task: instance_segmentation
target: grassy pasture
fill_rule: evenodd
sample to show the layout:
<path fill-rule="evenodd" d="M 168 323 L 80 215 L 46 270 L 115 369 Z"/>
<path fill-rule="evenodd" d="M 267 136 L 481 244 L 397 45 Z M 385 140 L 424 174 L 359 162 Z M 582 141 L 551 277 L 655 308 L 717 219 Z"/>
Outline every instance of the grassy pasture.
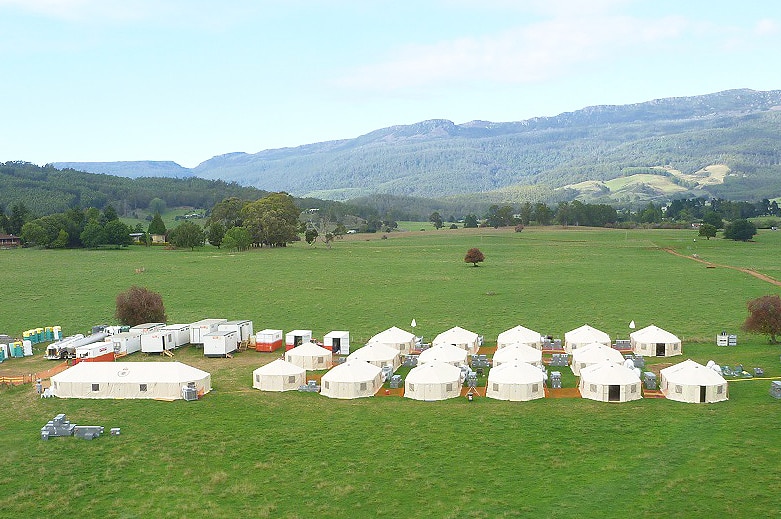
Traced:
<path fill-rule="evenodd" d="M 0 390 L 0 462 L 9 481 L 0 495 L 0 516 L 26 516 L 32 511 L 52 517 L 79 515 L 110 517 L 524 517 L 640 517 L 777 516 L 781 435 L 777 423 L 781 403 L 768 396 L 769 381 L 749 380 L 730 383 L 730 401 L 712 405 L 690 405 L 652 398 L 618 406 L 573 398 L 514 403 L 482 399 L 424 403 L 389 397 L 337 402 L 314 394 L 268 394 L 250 389 L 252 369 L 278 356 L 245 351 L 233 359 L 205 359 L 195 347 L 177 351 L 176 359 L 212 372 L 214 391 L 198 402 L 39 400 L 29 386 Z M 763 230 L 752 244 L 698 239 L 692 231 L 558 229 L 528 229 L 521 233 L 504 230 L 429 230 L 404 236 L 352 236 L 327 248 L 302 245 L 234 254 L 210 248 L 194 252 L 135 247 L 122 251 L 1 251 L 3 286 L 19 288 L 8 292 L 0 317 L 0 332 L 18 334 L 31 327 L 60 324 L 66 334 L 84 332 L 94 323 L 113 323 L 114 295 L 135 283 L 162 293 L 170 322 L 189 322 L 205 317 L 248 318 L 261 328 L 311 328 L 318 338 L 333 329 L 349 329 L 354 347 L 393 324 L 407 329 L 413 317 L 427 339 L 456 324 L 485 335 L 489 345 L 501 331 L 519 324 L 557 336 L 586 322 L 618 338 L 627 338 L 630 319 L 640 327 L 654 323 L 684 338 L 684 358 L 764 367 L 768 376 L 781 377 L 780 350 L 739 332 L 748 299 L 780 290 L 734 269 L 712 268 L 659 250 L 664 246 L 720 264 L 749 266 L 776 278 L 780 234 Z M 40 426 L 62 411 L 75 423 L 122 427 L 122 435 L 88 442 L 70 438 L 38 439 Z M 37 357 L 0 363 L 0 372 L 31 371 L 51 365 Z M 738 348 L 716 348 L 713 335 L 724 329 L 740 335 Z M 467 249 L 475 245 L 485 253 L 486 261 L 475 269 L 462 261 Z"/>

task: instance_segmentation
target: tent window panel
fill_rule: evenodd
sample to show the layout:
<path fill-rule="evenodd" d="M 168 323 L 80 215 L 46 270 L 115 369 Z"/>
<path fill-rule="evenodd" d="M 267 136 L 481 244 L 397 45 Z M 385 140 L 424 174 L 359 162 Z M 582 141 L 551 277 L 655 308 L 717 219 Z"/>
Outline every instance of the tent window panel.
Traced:
<path fill-rule="evenodd" d="M 296 377 L 294 376 L 289 376 L 288 379 L 288 383 L 295 383 L 296 379 Z"/>
<path fill-rule="evenodd" d="M 147 392 L 147 384 L 139 384 L 139 391 L 142 392 Z"/>
<path fill-rule="evenodd" d="M 324 387 L 325 389 L 329 389 L 330 386 L 329 381 L 325 381 L 324 383 Z"/>
<path fill-rule="evenodd" d="M 255 375 L 256 382 L 260 383 L 260 375 L 258 374 Z"/>
<path fill-rule="evenodd" d="M 451 392 L 453 389 L 453 387 L 452 383 L 448 383 L 450 384 L 447 384 L 446 389 L 447 392 Z"/>
<path fill-rule="evenodd" d="M 682 391 L 683 389 L 681 385 L 676 385 L 675 388 L 675 393 L 680 394 L 682 394 Z"/>
<path fill-rule="evenodd" d="M 318 357 L 317 359 L 317 363 L 319 364 L 323 364 L 324 362 L 324 357 Z"/>
<path fill-rule="evenodd" d="M 499 385 L 497 383 L 493 383 L 492 388 L 493 391 L 499 391 Z"/>
<path fill-rule="evenodd" d="M 532 387 L 532 392 L 536 393 L 537 392 L 539 391 L 539 385 L 537 384 L 533 384 Z"/>
<path fill-rule="evenodd" d="M 414 391 L 415 389 L 414 384 L 410 383 L 409 385 L 410 391 Z"/>
<path fill-rule="evenodd" d="M 91 387 L 92 387 L 92 391 L 99 391 L 99 384 L 92 384 Z"/>
<path fill-rule="evenodd" d="M 718 386 L 716 390 L 716 394 L 723 394 L 723 386 Z"/>
<path fill-rule="evenodd" d="M 360 390 L 362 391 L 366 391 L 367 389 L 367 384 L 368 383 L 364 382 L 360 384 Z"/>
<path fill-rule="evenodd" d="M 595 393 L 597 392 L 597 385 L 595 384 L 590 384 L 590 392 Z"/>
<path fill-rule="evenodd" d="M 637 387 L 636 385 L 632 385 L 630 391 L 630 393 L 636 393 L 637 391 Z"/>

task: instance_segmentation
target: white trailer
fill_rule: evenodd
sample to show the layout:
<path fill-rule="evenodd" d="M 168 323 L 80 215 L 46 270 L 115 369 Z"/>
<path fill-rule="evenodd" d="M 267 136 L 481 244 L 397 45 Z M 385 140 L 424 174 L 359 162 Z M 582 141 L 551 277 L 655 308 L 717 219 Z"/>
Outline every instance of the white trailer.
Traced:
<path fill-rule="evenodd" d="M 113 344 L 105 341 L 81 346 L 75 348 L 75 363 L 86 361 L 114 361 L 115 359 Z"/>
<path fill-rule="evenodd" d="M 239 343 L 237 331 L 214 331 L 202 337 L 204 352 L 204 356 L 211 357 L 224 357 L 236 351 Z"/>
<path fill-rule="evenodd" d="M 141 339 L 142 333 L 138 332 L 132 332 L 131 331 L 118 333 L 110 336 L 105 340 L 112 342 L 115 354 L 122 355 L 131 354 L 141 350 Z"/>
<path fill-rule="evenodd" d="M 144 323 L 132 327 L 127 331 L 132 332 L 139 332 L 142 334 L 150 332 L 164 327 L 166 323 Z"/>
<path fill-rule="evenodd" d="M 170 324 L 161 329 L 164 331 L 169 331 L 173 333 L 173 339 L 174 349 L 185 345 L 190 342 L 190 324 Z"/>
<path fill-rule="evenodd" d="M 232 321 L 227 321 L 218 325 L 217 331 L 227 331 L 232 330 L 237 332 L 238 336 L 239 342 L 248 341 L 253 334 L 253 322 L 250 320 L 230 320 Z"/>
<path fill-rule="evenodd" d="M 332 331 L 324 336 L 323 347 L 332 351 L 333 354 L 338 355 L 349 355 L 350 352 L 349 331 Z"/>
<path fill-rule="evenodd" d="M 217 327 L 221 324 L 227 322 L 227 319 L 217 318 L 207 318 L 194 322 L 190 324 L 190 344 L 204 344 L 203 337 L 217 330 Z"/>
<path fill-rule="evenodd" d="M 311 342 L 312 334 L 312 330 L 294 330 L 289 332 L 285 336 L 285 345 L 286 351 L 301 345 L 305 343 Z"/>

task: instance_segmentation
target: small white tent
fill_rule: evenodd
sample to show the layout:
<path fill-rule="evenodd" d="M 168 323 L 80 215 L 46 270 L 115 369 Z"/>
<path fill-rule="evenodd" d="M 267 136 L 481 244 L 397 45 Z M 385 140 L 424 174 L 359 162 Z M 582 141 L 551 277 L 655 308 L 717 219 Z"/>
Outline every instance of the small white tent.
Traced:
<path fill-rule="evenodd" d="M 675 365 L 660 370 L 660 388 L 667 399 L 691 403 L 710 403 L 728 400 L 728 383 L 723 377 L 712 369 L 697 363 L 689 359 Z"/>
<path fill-rule="evenodd" d="M 473 354 L 477 353 L 479 346 L 479 335 L 463 328 L 456 326 L 437 335 L 432 342 L 432 346 L 436 346 L 442 344 L 447 344 L 456 346 L 465 350 L 469 354 Z"/>
<path fill-rule="evenodd" d="M 387 345 L 380 343 L 373 343 L 362 347 L 356 350 L 348 356 L 348 360 L 360 360 L 368 362 L 381 368 L 387 366 L 391 366 L 394 373 L 401 364 L 400 354 L 399 350 Z"/>
<path fill-rule="evenodd" d="M 450 344 L 439 344 L 422 351 L 418 358 L 418 364 L 422 364 L 434 362 L 442 362 L 456 366 L 467 364 L 467 350 L 461 348 Z"/>
<path fill-rule="evenodd" d="M 495 368 L 506 363 L 513 363 L 520 362 L 527 363 L 541 367 L 542 365 L 542 351 L 530 345 L 522 343 L 508 344 L 502 348 L 497 350 L 492 359 L 492 366 Z"/>
<path fill-rule="evenodd" d="M 332 352 L 311 342 L 306 342 L 298 346 L 293 348 L 285 352 L 285 360 L 307 370 L 325 370 L 330 368 L 333 361 Z"/>
<path fill-rule="evenodd" d="M 461 388 L 463 383 L 461 369 L 452 365 L 440 362 L 432 362 L 414 367 L 409 373 L 405 381 L 405 388 L 404 397 L 416 400 L 431 401 L 450 399 L 460 396 Z"/>
<path fill-rule="evenodd" d="M 540 333 L 518 325 L 499 334 L 497 338 L 497 349 L 501 349 L 512 344 L 526 344 L 540 350 L 542 349 L 542 337 Z"/>
<path fill-rule="evenodd" d="M 171 400 L 183 398 L 182 387 L 192 385 L 200 396 L 211 391 L 211 381 L 209 373 L 179 362 L 81 362 L 52 377 L 52 391 L 55 396 L 62 398 L 125 399 L 152 399 Z"/>
<path fill-rule="evenodd" d="M 367 344 L 381 343 L 395 348 L 400 351 L 401 354 L 407 354 L 414 349 L 416 341 L 416 336 L 411 333 L 394 326 L 377 334 L 370 338 Z"/>
<path fill-rule="evenodd" d="M 382 386 L 382 369 L 363 360 L 349 360 L 336 366 L 321 377 L 321 394 L 330 398 L 349 399 L 374 396 Z"/>
<path fill-rule="evenodd" d="M 274 391 L 279 392 L 291 390 L 296 390 L 301 386 L 306 384 L 306 370 L 296 365 L 281 359 L 277 359 L 269 363 L 254 370 L 253 373 L 253 388 L 259 389 L 265 391 Z"/>
<path fill-rule="evenodd" d="M 583 398 L 607 402 L 626 402 L 642 398 L 640 377 L 633 370 L 618 364 L 608 362 L 588 366 L 580 371 L 580 379 L 579 390 Z"/>
<path fill-rule="evenodd" d="M 607 362 L 618 364 L 623 364 L 625 360 L 622 354 L 617 350 L 600 343 L 592 343 L 576 349 L 572 352 L 571 367 L 574 375 L 579 376 L 582 369 L 592 365 Z"/>
<path fill-rule="evenodd" d="M 678 337 L 673 334 L 654 325 L 650 325 L 640 330 L 630 333 L 630 344 L 634 353 L 645 356 L 667 357 L 682 354 L 681 341 Z"/>
<path fill-rule="evenodd" d="M 565 343 L 564 348 L 566 352 L 571 354 L 577 348 L 593 343 L 600 343 L 611 347 L 611 340 L 608 334 L 586 324 L 585 325 L 565 333 Z"/>
<path fill-rule="evenodd" d="M 493 399 L 516 401 L 526 401 L 545 397 L 544 386 L 545 375 L 540 368 L 524 362 L 507 362 L 490 370 L 487 383 L 486 396 Z"/>

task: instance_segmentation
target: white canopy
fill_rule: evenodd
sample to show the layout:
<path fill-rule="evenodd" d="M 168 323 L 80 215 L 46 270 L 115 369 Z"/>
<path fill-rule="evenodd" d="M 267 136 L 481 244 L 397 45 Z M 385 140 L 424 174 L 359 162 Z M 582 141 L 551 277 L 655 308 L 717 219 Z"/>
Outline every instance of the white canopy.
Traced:
<path fill-rule="evenodd" d="M 381 343 L 393 347 L 398 350 L 403 354 L 409 353 L 410 350 L 414 349 L 416 338 L 417 337 L 413 334 L 394 326 L 386 330 L 377 334 L 370 338 L 367 344 Z"/>
<path fill-rule="evenodd" d="M 440 344 L 448 344 L 457 346 L 465 350 L 470 354 L 474 354 L 477 353 L 479 346 L 479 335 L 475 333 L 457 326 L 438 334 L 432 341 L 432 346 L 436 346 Z"/>
<path fill-rule="evenodd" d="M 316 344 L 311 342 L 305 342 L 299 346 L 292 348 L 285 353 L 285 360 L 298 366 L 308 370 L 324 370 L 330 368 L 333 360 L 333 356 L 331 351 Z"/>
<path fill-rule="evenodd" d="M 518 362 L 527 363 L 539 366 L 542 366 L 542 351 L 528 344 L 514 343 L 497 350 L 493 357 L 493 368 L 508 363 Z"/>
<path fill-rule="evenodd" d="M 253 370 L 253 388 L 268 391 L 282 391 L 295 390 L 306 383 L 306 369 L 281 359 L 276 359 L 270 363 Z"/>
<path fill-rule="evenodd" d="M 405 388 L 404 397 L 417 400 L 429 401 L 442 400 L 460 396 L 463 381 L 460 368 L 452 365 L 440 362 L 432 362 L 425 364 L 419 365 L 410 370 L 405 381 Z"/>
<path fill-rule="evenodd" d="M 387 366 L 391 366 L 394 372 L 401 365 L 400 350 L 382 343 L 371 343 L 356 350 L 348 356 L 348 360 L 360 360 L 368 362 L 381 368 Z"/>
<path fill-rule="evenodd" d="M 619 364 L 607 362 L 593 365 L 583 368 L 580 372 L 580 380 L 579 389 L 582 397 L 594 400 L 609 402 L 624 402 L 642 398 L 640 378 L 635 371 Z"/>
<path fill-rule="evenodd" d="M 362 360 L 348 360 L 344 363 L 336 366 L 321 377 L 321 394 L 330 398 L 349 399 L 374 396 L 382 385 L 381 368 Z"/>
<path fill-rule="evenodd" d="M 678 355 L 682 354 L 681 344 L 681 340 L 673 334 L 654 325 L 650 325 L 640 330 L 630 333 L 630 344 L 634 353 L 646 356 L 655 356 L 664 357 Z"/>
<path fill-rule="evenodd" d="M 675 365 L 660 370 L 660 388 L 668 399 L 684 402 L 695 403 L 709 403 L 728 400 L 728 383 L 722 376 L 711 369 L 689 359 Z"/>
<path fill-rule="evenodd" d="M 467 363 L 468 351 L 459 347 L 446 343 L 442 343 L 431 347 L 421 352 L 418 358 L 418 363 L 423 364 L 433 362 L 442 362 L 456 366 L 459 366 Z"/>
<path fill-rule="evenodd" d="M 518 343 L 522 344 L 526 344 L 538 349 L 542 349 L 542 337 L 540 333 L 518 325 L 499 334 L 497 338 L 497 348 L 501 349 L 509 345 Z"/>
<path fill-rule="evenodd" d="M 495 399 L 515 401 L 526 401 L 539 398 L 544 398 L 544 385 L 545 375 L 540 368 L 524 362 L 508 362 L 496 367 L 492 368 L 489 373 L 486 391 L 486 396 Z"/>
<path fill-rule="evenodd" d="M 183 399 L 182 387 L 192 383 L 199 395 L 207 393 L 211 390 L 211 382 L 209 373 L 180 362 L 81 362 L 52 377 L 52 390 L 55 396 L 63 398 L 127 399 L 159 399 L 166 400 Z"/>
<path fill-rule="evenodd" d="M 566 352 L 571 353 L 578 348 L 594 342 L 603 344 L 607 346 L 611 346 L 611 341 L 609 335 L 587 324 L 565 333 L 565 343 L 564 348 Z"/>
<path fill-rule="evenodd" d="M 600 343 L 592 343 L 576 349 L 572 353 L 571 367 L 574 375 L 578 376 L 583 368 L 588 366 L 605 362 L 609 362 L 619 364 L 623 364 L 625 359 L 621 353 L 617 350 Z"/>

